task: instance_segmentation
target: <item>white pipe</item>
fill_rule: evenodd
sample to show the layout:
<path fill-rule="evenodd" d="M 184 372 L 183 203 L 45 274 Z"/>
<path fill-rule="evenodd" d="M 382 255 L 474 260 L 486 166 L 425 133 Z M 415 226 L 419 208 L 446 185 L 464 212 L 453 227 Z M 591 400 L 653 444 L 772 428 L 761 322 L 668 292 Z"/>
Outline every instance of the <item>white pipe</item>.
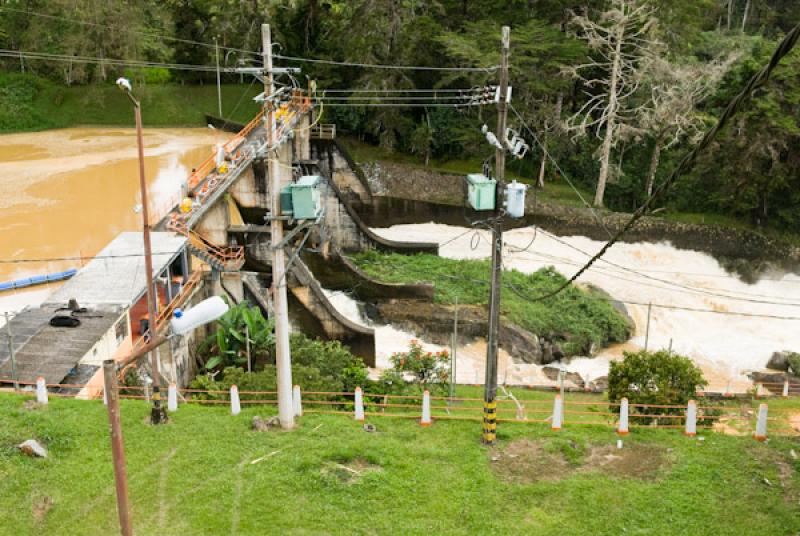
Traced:
<path fill-rule="evenodd" d="M 551 429 L 555 431 L 560 430 L 562 426 L 563 420 L 563 403 L 562 399 L 560 395 L 556 395 L 554 400 L 552 420 L 551 425 Z"/>

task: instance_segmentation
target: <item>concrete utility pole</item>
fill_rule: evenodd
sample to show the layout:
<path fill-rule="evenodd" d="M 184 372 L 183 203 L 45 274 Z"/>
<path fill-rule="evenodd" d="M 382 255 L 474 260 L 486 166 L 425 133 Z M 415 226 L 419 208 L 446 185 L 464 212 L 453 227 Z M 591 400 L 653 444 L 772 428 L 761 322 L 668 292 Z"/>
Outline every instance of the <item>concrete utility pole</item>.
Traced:
<path fill-rule="evenodd" d="M 497 182 L 496 207 L 496 217 L 492 224 L 492 273 L 489 303 L 489 326 L 485 380 L 483 432 L 483 444 L 494 445 L 496 441 L 497 413 L 496 397 L 497 389 L 497 372 L 499 341 L 500 304 L 502 269 L 502 248 L 503 244 L 501 215 L 503 210 L 501 201 L 505 188 L 504 178 L 505 172 L 505 148 L 497 148 L 495 158 L 495 178 Z M 509 82 L 508 69 L 508 60 L 510 45 L 510 27 L 504 26 L 502 30 L 501 63 L 496 137 L 504 145 L 508 109 L 507 100 Z"/>
<path fill-rule="evenodd" d="M 118 513 L 120 525 L 120 533 L 124 536 L 129 536 L 133 535 L 126 466 L 122 430 L 120 416 L 118 392 L 115 369 L 115 363 L 112 359 L 103 362 L 104 382 L 111 437 L 112 454 L 114 469 Z"/>
<path fill-rule="evenodd" d="M 276 360 L 278 401 L 278 415 L 282 428 L 289 429 L 294 427 L 294 413 L 292 405 L 292 376 L 289 340 L 288 305 L 285 271 L 285 258 L 283 248 L 280 244 L 283 240 L 283 222 L 280 218 L 280 191 L 281 187 L 279 154 L 275 136 L 274 101 L 264 98 L 267 138 L 267 152 L 271 202 L 271 241 L 273 258 L 272 267 L 272 290 L 275 313 Z M 271 32 L 269 24 L 261 24 L 265 89 L 265 97 L 274 94 Z"/>
<path fill-rule="evenodd" d="M 218 106 L 218 113 L 219 117 L 224 119 L 222 115 L 221 89 L 221 82 L 219 62 L 219 52 L 218 37 L 214 37 L 216 56 L 216 72 L 217 84 Z"/>

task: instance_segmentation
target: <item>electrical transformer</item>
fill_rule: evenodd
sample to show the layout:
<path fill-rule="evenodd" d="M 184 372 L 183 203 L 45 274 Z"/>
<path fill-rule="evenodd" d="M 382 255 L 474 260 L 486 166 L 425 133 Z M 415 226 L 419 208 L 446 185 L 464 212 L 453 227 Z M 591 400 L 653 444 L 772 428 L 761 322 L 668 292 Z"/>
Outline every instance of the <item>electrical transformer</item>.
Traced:
<path fill-rule="evenodd" d="M 496 181 L 487 177 L 482 174 L 467 174 L 468 192 L 468 201 L 471 207 L 477 211 L 489 211 L 495 209 L 496 189 Z"/>
<path fill-rule="evenodd" d="M 525 196 L 527 185 L 519 183 L 515 180 L 506 186 L 506 202 L 505 200 L 506 211 L 509 216 L 513 218 L 523 218 L 525 211 Z"/>

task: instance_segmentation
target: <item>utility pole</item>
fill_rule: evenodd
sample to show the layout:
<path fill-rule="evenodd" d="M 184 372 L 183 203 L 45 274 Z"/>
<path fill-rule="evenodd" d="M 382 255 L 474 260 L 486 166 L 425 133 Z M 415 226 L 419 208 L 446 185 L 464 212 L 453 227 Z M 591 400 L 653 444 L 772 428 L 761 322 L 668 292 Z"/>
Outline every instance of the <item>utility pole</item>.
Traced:
<path fill-rule="evenodd" d="M 138 149 L 139 173 L 142 206 L 143 234 L 145 270 L 147 289 L 146 293 L 148 310 L 148 332 L 151 339 L 155 337 L 157 329 L 156 322 L 156 296 L 153 278 L 152 253 L 150 234 L 147 187 L 145 175 L 144 152 L 142 129 L 141 107 L 139 102 L 128 92 L 129 96 L 134 102 L 135 117 Z M 161 381 L 158 358 L 155 352 L 150 351 L 150 355 L 153 383 L 153 407 L 151 411 L 151 424 L 159 424 L 167 421 L 166 412 L 161 405 L 160 392 L 160 385 Z"/>
<path fill-rule="evenodd" d="M 291 359 L 289 342 L 288 305 L 285 272 L 285 258 L 282 245 L 283 237 L 283 222 L 280 218 L 280 191 L 281 187 L 279 154 L 275 132 L 274 101 L 266 98 L 274 94 L 271 32 L 269 24 L 261 24 L 265 91 L 265 109 L 267 140 L 267 153 L 271 201 L 271 242 L 273 259 L 272 266 L 272 292 L 274 302 L 278 404 L 278 415 L 282 429 L 290 429 L 294 427 L 294 412 L 292 406 L 292 380 Z"/>
<path fill-rule="evenodd" d="M 495 175 L 497 191 L 496 196 L 496 216 L 492 224 L 492 272 L 489 305 L 489 328 L 485 380 L 483 434 L 483 444 L 494 445 L 496 441 L 497 411 L 496 397 L 497 389 L 497 370 L 499 343 L 500 304 L 502 269 L 502 223 L 501 219 L 502 209 L 501 198 L 505 188 L 504 180 L 505 170 L 505 148 L 496 148 L 495 163 Z M 508 107 L 507 100 L 509 82 L 508 69 L 508 60 L 510 45 L 510 27 L 504 25 L 502 29 L 501 62 L 496 137 L 504 145 Z"/>
<path fill-rule="evenodd" d="M 224 119 L 222 115 L 221 89 L 221 83 L 219 61 L 219 52 L 218 37 L 216 36 L 214 37 L 216 56 L 216 72 L 217 84 L 218 106 L 218 113 L 219 117 Z"/>
<path fill-rule="evenodd" d="M 9 350 L 11 367 L 12 377 L 15 392 L 19 390 L 19 385 L 16 370 L 16 366 L 13 342 L 13 336 L 10 323 L 10 317 L 8 312 L 5 312 L 5 317 L 7 336 L 8 348 Z"/>
<path fill-rule="evenodd" d="M 646 330 L 645 339 L 644 350 L 646 351 L 648 350 L 649 342 L 650 327 L 651 315 L 652 303 L 648 303 L 647 316 Z"/>
<path fill-rule="evenodd" d="M 124 447 L 120 416 L 118 392 L 115 370 L 115 361 L 106 359 L 103 363 L 104 381 L 111 438 L 112 454 L 114 469 L 118 514 L 120 525 L 120 532 L 122 536 L 129 536 L 133 535 L 131 513 L 129 499 Z"/>

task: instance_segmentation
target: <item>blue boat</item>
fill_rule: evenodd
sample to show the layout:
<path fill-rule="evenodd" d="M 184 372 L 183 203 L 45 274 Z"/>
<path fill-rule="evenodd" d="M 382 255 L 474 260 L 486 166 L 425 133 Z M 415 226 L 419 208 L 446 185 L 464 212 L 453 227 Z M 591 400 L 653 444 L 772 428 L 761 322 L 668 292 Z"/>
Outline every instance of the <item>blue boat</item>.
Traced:
<path fill-rule="evenodd" d="M 69 270 L 43 275 L 38 275 L 5 282 L 0 282 L 0 292 L 4 291 L 24 288 L 52 282 L 62 281 L 70 278 L 77 273 L 77 269 L 69 269 Z"/>

